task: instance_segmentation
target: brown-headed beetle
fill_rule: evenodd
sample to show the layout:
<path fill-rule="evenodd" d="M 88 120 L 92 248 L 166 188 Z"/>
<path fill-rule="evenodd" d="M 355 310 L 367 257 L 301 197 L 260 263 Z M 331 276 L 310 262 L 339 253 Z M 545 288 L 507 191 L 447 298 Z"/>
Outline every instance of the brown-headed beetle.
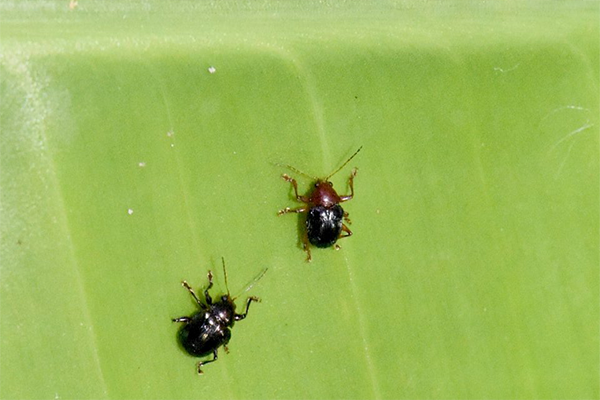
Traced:
<path fill-rule="evenodd" d="M 223 270 L 227 294 L 221 295 L 219 300 L 214 303 L 208 291 L 213 287 L 213 277 L 212 272 L 208 270 L 208 285 L 204 292 L 204 303 L 200 300 L 194 291 L 186 281 L 182 281 L 182 286 L 188 290 L 198 306 L 199 310 L 190 316 L 186 316 L 172 319 L 173 322 L 179 322 L 185 324 L 181 327 L 178 336 L 181 345 L 191 356 L 202 357 L 212 354 L 213 358 L 207 361 L 200 361 L 197 365 L 197 373 L 202 375 L 202 367 L 207 364 L 216 361 L 218 357 L 217 352 L 219 347 L 223 346 L 226 352 L 229 352 L 227 345 L 231 337 L 231 329 L 235 322 L 246 318 L 250 304 L 254 302 L 260 302 L 260 298 L 252 296 L 247 298 L 244 314 L 235 313 L 236 306 L 234 302 L 237 297 L 231 297 L 227 282 L 227 275 L 223 258 Z M 244 291 L 248 291 L 266 272 L 265 268 Z"/>
<path fill-rule="evenodd" d="M 350 189 L 350 195 L 338 195 L 329 179 L 350 162 L 361 151 L 362 145 L 357 151 L 332 173 L 323 179 L 310 176 L 289 165 L 284 166 L 314 180 L 314 187 L 308 195 L 304 196 L 299 195 L 297 183 L 295 179 L 286 174 L 281 175 L 283 179 L 291 183 L 294 190 L 296 200 L 305 204 L 297 208 L 287 207 L 279 211 L 278 215 L 289 213 L 306 213 L 306 229 L 303 234 L 303 248 L 307 255 L 307 263 L 312 259 L 309 243 L 317 247 L 322 248 L 334 246 L 338 250 L 337 239 L 348 237 L 353 234 L 344 222 L 351 223 L 347 214 L 340 205 L 340 203 L 353 199 L 354 193 L 353 181 L 357 173 L 357 168 L 353 169 L 348 182 Z"/>

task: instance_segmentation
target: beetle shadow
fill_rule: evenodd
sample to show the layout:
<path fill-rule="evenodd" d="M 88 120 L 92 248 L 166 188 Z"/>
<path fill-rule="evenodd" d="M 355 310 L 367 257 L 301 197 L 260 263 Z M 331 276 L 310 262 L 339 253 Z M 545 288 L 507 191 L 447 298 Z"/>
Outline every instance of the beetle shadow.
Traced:
<path fill-rule="evenodd" d="M 171 323 L 179 325 L 175 333 L 175 339 L 177 343 L 177 347 L 182 351 L 187 354 L 188 354 L 184 347 L 182 343 L 181 336 L 185 324 L 173 322 Z"/>

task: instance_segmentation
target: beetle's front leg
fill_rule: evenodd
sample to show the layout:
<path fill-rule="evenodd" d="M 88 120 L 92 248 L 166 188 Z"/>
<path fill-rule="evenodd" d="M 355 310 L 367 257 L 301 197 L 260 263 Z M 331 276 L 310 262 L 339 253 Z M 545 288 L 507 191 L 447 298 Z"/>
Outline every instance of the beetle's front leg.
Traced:
<path fill-rule="evenodd" d="M 185 289 L 189 290 L 188 291 L 192 296 L 196 302 L 201 308 L 205 308 L 205 305 L 201 302 L 192 288 L 187 282 L 186 280 L 182 281 L 182 285 Z"/>
<path fill-rule="evenodd" d="M 297 181 L 293 178 L 286 174 L 282 174 L 282 179 L 283 179 L 291 183 L 293 187 L 295 195 L 297 201 L 305 203 L 309 203 L 309 199 L 304 196 L 299 195 L 298 192 Z"/>
<path fill-rule="evenodd" d="M 246 302 L 246 308 L 244 313 L 242 314 L 235 314 L 234 317 L 235 321 L 238 321 L 246 318 L 249 308 L 250 304 L 253 302 L 260 302 L 260 300 L 258 297 L 252 296 L 253 297 L 249 297 Z"/>
<path fill-rule="evenodd" d="M 213 284 L 213 276 L 211 271 L 209 270 L 207 275 L 209 283 L 209 284 L 205 290 L 204 293 L 206 303 L 210 306 L 211 304 L 212 306 L 212 299 L 209 293 L 209 290 L 212 288 Z"/>
<path fill-rule="evenodd" d="M 353 182 L 358 170 L 357 168 L 354 168 L 349 179 L 349 186 L 351 191 L 350 195 L 342 196 L 340 196 L 341 202 L 347 201 L 352 199 L 354 195 L 354 191 Z"/>

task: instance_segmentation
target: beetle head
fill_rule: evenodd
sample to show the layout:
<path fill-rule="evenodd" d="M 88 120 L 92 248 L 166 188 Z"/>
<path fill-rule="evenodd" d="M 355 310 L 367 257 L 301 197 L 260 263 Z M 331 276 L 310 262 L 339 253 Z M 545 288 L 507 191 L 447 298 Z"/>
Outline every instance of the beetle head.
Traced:
<path fill-rule="evenodd" d="M 314 185 L 315 188 L 327 187 L 333 187 L 333 183 L 329 181 L 319 179 L 319 180 L 316 181 Z"/>

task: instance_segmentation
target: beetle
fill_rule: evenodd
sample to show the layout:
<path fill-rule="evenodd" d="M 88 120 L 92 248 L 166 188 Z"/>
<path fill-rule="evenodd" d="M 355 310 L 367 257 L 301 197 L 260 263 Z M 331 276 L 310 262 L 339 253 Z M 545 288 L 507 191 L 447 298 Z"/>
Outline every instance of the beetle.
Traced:
<path fill-rule="evenodd" d="M 178 338 L 183 348 L 191 355 L 197 357 L 204 357 L 212 354 L 213 358 L 206 361 L 200 361 L 197 365 L 197 371 L 199 375 L 203 375 L 202 366 L 218 360 L 218 348 L 223 346 L 226 353 L 230 353 L 227 346 L 231 337 L 231 330 L 236 322 L 246 318 L 251 302 L 260 302 L 259 297 L 251 296 L 247 298 L 244 314 L 237 314 L 235 301 L 236 297 L 231 298 L 227 282 L 227 276 L 224 258 L 222 258 L 223 269 L 227 294 L 221 295 L 215 303 L 209 293 L 213 285 L 213 273 L 208 270 L 208 285 L 204 291 L 204 303 L 200 300 L 189 284 L 184 280 L 182 285 L 191 295 L 200 309 L 190 316 L 185 316 L 172 319 L 172 321 L 184 324 L 178 332 Z M 244 291 L 248 291 L 266 272 L 265 268 Z"/>
<path fill-rule="evenodd" d="M 351 236 L 352 232 L 344 222 L 350 224 L 349 214 L 343 210 L 339 203 L 351 200 L 354 196 L 353 182 L 357 172 L 357 168 L 353 169 L 348 182 L 350 189 L 350 194 L 340 196 L 335 190 L 329 179 L 349 163 L 361 150 L 362 146 L 337 169 L 325 178 L 314 178 L 289 165 L 284 165 L 289 169 L 313 179 L 314 183 L 312 191 L 306 196 L 299 195 L 297 181 L 285 173 L 281 175 L 284 180 L 291 183 L 295 194 L 295 199 L 305 205 L 294 208 L 287 207 L 278 211 L 278 215 L 290 213 L 306 213 L 305 229 L 302 240 L 304 250 L 307 254 L 307 263 L 312 259 L 309 243 L 320 248 L 325 248 L 333 246 L 338 249 L 337 240 L 343 238 Z"/>

